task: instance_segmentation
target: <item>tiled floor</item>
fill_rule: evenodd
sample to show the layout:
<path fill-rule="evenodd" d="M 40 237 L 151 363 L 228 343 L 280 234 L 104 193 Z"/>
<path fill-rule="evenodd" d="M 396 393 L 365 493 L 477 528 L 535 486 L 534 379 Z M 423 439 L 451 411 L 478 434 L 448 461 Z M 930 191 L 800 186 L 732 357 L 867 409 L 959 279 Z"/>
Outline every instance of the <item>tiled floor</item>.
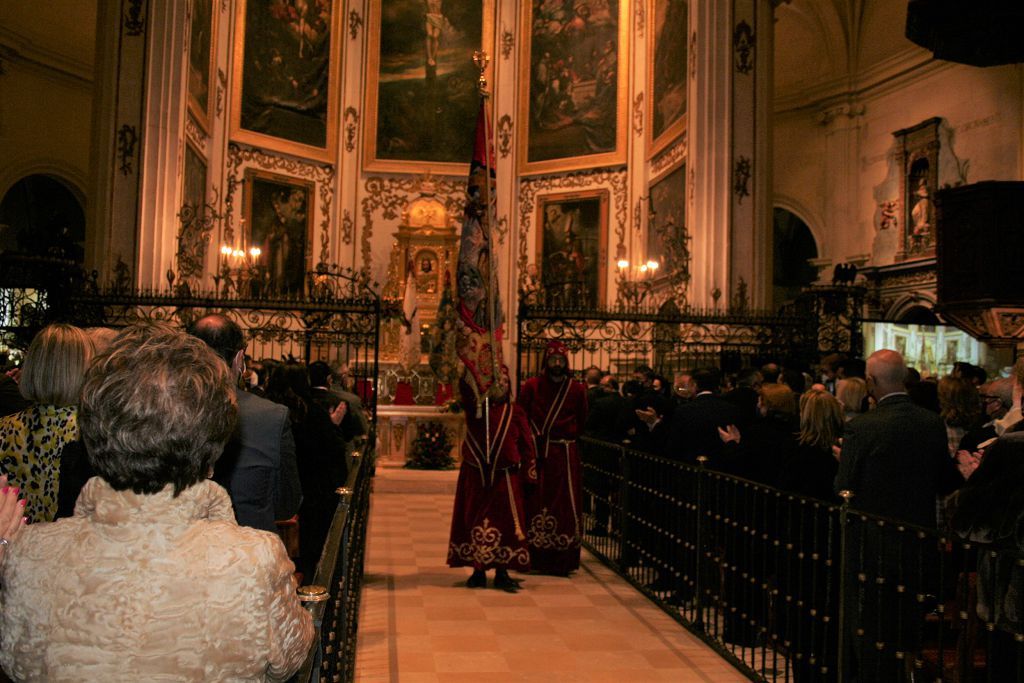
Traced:
<path fill-rule="evenodd" d="M 716 654 L 584 551 L 582 569 L 569 579 L 534 575 L 524 576 L 523 590 L 514 596 L 494 589 L 473 590 L 463 587 L 470 570 L 446 568 L 445 559 L 456 472 L 418 472 L 378 468 L 370 520 L 366 573 L 358 636 L 357 680 L 409 682 L 489 681 L 688 681 L 718 682 L 747 680 Z"/>

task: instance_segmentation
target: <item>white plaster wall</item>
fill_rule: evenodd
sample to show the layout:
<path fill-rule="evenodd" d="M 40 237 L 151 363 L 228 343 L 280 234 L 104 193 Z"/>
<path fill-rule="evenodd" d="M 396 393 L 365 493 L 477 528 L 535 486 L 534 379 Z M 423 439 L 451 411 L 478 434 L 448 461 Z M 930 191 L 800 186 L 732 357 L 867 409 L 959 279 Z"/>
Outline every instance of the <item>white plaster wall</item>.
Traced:
<path fill-rule="evenodd" d="M 898 235 L 878 233 L 878 205 L 882 200 L 899 199 L 898 172 L 893 163 L 895 147 L 893 132 L 936 116 L 942 118 L 939 185 L 956 184 L 966 172 L 966 182 L 1021 179 L 1022 111 L 1022 69 L 1017 66 L 978 68 L 933 61 L 877 85 L 853 100 L 863 106 L 857 137 L 856 171 L 858 178 L 854 213 L 839 225 L 826 222 L 840 198 L 830 195 L 826 136 L 828 128 L 821 123 L 820 108 L 813 106 L 776 114 L 774 138 L 774 186 L 776 206 L 788 207 L 807 222 L 818 240 L 819 256 L 838 263 L 864 254 L 871 254 L 870 266 L 893 263 Z"/>
<path fill-rule="evenodd" d="M 96 0 L 82 0 L 77 2 L 0 3 L 0 61 L 3 67 L 0 77 L 0 197 L 21 177 L 35 172 L 59 176 L 84 199 L 88 185 L 94 39 Z"/>

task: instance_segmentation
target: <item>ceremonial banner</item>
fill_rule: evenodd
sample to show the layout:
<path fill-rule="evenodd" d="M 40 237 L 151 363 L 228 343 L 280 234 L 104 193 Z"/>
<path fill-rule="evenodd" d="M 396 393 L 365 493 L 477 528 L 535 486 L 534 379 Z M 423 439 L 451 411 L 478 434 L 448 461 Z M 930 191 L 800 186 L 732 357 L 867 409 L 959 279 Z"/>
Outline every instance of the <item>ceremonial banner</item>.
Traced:
<path fill-rule="evenodd" d="M 416 283 L 414 272 L 411 262 L 407 270 L 406 283 L 403 304 L 403 332 L 399 360 L 400 365 L 407 371 L 412 371 L 420 362 L 420 342 L 421 336 Z"/>
<path fill-rule="evenodd" d="M 501 346 L 503 320 L 497 276 L 497 264 L 492 247 L 491 231 L 495 197 L 494 156 L 486 100 L 482 100 L 478 115 L 457 266 L 457 355 L 466 370 L 463 379 L 474 395 L 479 406 L 484 396 L 497 397 L 506 391 L 496 380 L 500 375 L 502 365 Z"/>

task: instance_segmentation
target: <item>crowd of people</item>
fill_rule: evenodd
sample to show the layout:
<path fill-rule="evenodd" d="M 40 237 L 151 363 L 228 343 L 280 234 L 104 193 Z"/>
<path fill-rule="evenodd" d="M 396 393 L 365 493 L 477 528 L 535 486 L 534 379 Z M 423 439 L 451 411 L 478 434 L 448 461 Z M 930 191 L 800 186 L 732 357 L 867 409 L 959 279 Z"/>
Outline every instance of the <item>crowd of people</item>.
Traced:
<path fill-rule="evenodd" d="M 347 368 L 314 363 L 264 361 L 247 367 L 243 332 L 233 320 L 216 313 L 197 320 L 187 332 L 159 323 L 133 325 L 120 331 L 55 324 L 43 329 L 33 340 L 20 366 L 0 376 L 0 557 L 2 564 L 0 664 L 14 680 L 148 680 L 168 674 L 191 680 L 259 680 L 288 678 L 304 660 L 312 642 L 313 624 L 294 592 L 300 578 L 312 579 L 347 472 L 348 453 L 370 428 L 359 397 L 346 390 Z M 278 534 L 298 525 L 297 555 L 287 551 Z"/>
<path fill-rule="evenodd" d="M 1024 482 L 1021 395 L 1024 384 L 1024 359 L 1015 366 L 1013 377 L 989 379 L 982 368 L 958 362 L 949 376 L 923 379 L 895 350 L 880 350 L 866 360 L 827 358 L 815 376 L 771 363 L 725 376 L 713 367 L 676 373 L 671 382 L 642 365 L 621 385 L 618 377 L 593 366 L 585 371 L 590 410 L 584 433 L 598 440 L 627 445 L 671 460 L 715 470 L 801 496 L 841 504 L 840 492 L 848 492 L 852 509 L 932 529 L 948 529 L 967 539 L 981 540 L 1012 551 L 1024 551 Z M 892 534 L 867 525 L 850 528 L 850 547 L 865 547 L 862 565 L 847 566 L 847 614 L 859 614 L 859 638 L 873 646 L 849 649 L 848 673 L 852 676 L 881 676 L 880 680 L 902 680 L 905 662 L 892 651 L 913 641 L 918 622 L 898 613 L 904 597 L 894 590 L 899 583 L 908 595 L 914 579 L 904 575 L 894 582 L 893 572 L 912 555 Z M 1013 634 L 1022 633 L 1024 599 L 1014 597 L 1024 583 L 1024 571 L 1007 559 L 998 567 L 987 553 L 978 572 L 989 582 L 980 592 L 979 616 L 1002 627 L 995 630 L 987 664 L 999 680 L 1011 680 Z M 606 535 L 613 526 L 606 501 L 598 500 L 593 507 L 595 535 Z M 745 640 L 726 619 L 725 639 Z M 597 490 L 597 498 L 607 500 L 610 492 Z M 671 490 L 672 481 L 658 484 Z M 775 577 L 785 587 L 786 577 Z"/>

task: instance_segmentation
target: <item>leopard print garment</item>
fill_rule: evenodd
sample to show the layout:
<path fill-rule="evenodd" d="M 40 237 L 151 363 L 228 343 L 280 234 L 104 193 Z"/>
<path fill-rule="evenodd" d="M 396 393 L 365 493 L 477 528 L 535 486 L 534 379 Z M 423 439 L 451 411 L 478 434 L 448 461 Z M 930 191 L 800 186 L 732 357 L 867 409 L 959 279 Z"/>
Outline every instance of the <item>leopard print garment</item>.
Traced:
<path fill-rule="evenodd" d="M 79 438 L 76 408 L 47 405 L 35 405 L 15 414 L 0 418 L 0 472 L 7 474 L 11 485 L 21 487 L 26 501 L 25 514 L 30 522 L 52 521 L 57 513 L 60 463 L 60 456 L 66 444 Z"/>

